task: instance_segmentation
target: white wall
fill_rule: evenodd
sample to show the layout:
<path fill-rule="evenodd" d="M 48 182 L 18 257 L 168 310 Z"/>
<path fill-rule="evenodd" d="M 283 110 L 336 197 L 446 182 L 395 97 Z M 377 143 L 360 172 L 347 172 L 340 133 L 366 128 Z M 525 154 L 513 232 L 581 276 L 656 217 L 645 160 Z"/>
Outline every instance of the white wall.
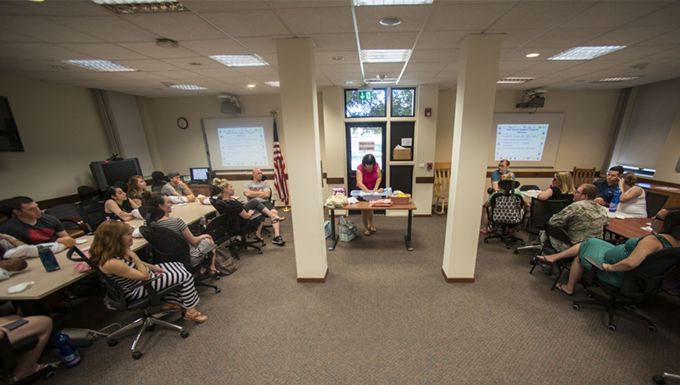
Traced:
<path fill-rule="evenodd" d="M 75 194 L 79 185 L 94 185 L 88 162 L 103 160 L 109 157 L 109 147 L 92 93 L 86 89 L 60 85 L 29 79 L 0 75 L 0 95 L 8 97 L 24 148 L 25 152 L 0 152 L 0 178 L 2 185 L 0 198 L 6 198 L 18 195 L 27 195 L 36 200 L 40 200 Z"/>

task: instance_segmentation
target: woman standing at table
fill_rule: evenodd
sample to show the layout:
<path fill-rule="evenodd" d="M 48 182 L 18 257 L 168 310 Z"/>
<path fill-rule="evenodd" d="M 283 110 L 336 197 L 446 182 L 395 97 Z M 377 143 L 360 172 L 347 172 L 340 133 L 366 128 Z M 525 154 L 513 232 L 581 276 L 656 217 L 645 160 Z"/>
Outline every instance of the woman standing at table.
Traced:
<path fill-rule="evenodd" d="M 128 183 L 127 196 L 135 202 L 138 206 L 142 206 L 142 195 L 146 190 L 147 185 L 143 177 L 138 175 L 133 175 L 135 176 L 130 177 Z"/>
<path fill-rule="evenodd" d="M 138 209 L 139 205 L 130 199 L 121 188 L 113 186 L 109 186 L 105 192 L 106 200 L 104 207 L 105 207 L 105 211 L 108 217 L 113 220 L 129 221 L 135 218 L 131 211 Z"/>
<path fill-rule="evenodd" d="M 375 192 L 382 193 L 383 189 L 379 187 L 382 180 L 382 173 L 377 164 L 375 157 L 371 154 L 368 154 L 363 157 L 362 162 L 357 168 L 356 177 L 357 181 L 355 185 L 367 193 L 371 193 Z M 372 225 L 373 215 L 373 210 L 362 210 L 362 220 L 365 227 L 364 235 L 369 236 L 378 230 Z"/>
<path fill-rule="evenodd" d="M 625 173 L 619 181 L 619 188 L 621 189 L 622 193 L 620 197 L 620 203 L 617 211 L 626 215 L 626 217 L 635 218 L 647 218 L 645 191 L 641 187 L 636 186 L 637 178 L 634 173 Z"/>
<path fill-rule="evenodd" d="M 543 201 L 550 200 L 567 200 L 571 203 L 576 190 L 573 181 L 572 176 L 570 172 L 561 172 L 559 173 L 555 173 L 552 185 L 546 190 L 540 193 L 536 198 Z"/>
<path fill-rule="evenodd" d="M 604 271 L 597 271 L 598 278 L 612 285 L 620 287 L 622 283 L 623 272 L 633 269 L 643 262 L 648 255 L 662 249 L 679 246 L 679 242 L 672 234 L 673 229 L 680 226 L 680 211 L 670 211 L 662 208 L 652 220 L 652 228 L 654 233 L 646 236 L 628 239 L 625 243 L 617 246 L 600 239 L 592 238 L 585 241 L 557 254 L 535 257 L 540 263 L 551 264 L 558 260 L 577 256 L 571 266 L 567 285 L 558 284 L 554 287 L 570 296 L 574 294 L 575 286 L 582 276 L 585 269 L 589 270 L 592 266 L 584 257 L 590 257 L 602 263 Z"/>
<path fill-rule="evenodd" d="M 131 250 L 132 242 L 132 227 L 120 221 L 106 221 L 97 228 L 89 253 L 91 261 L 98 264 L 101 271 L 108 275 L 123 288 L 127 299 L 132 300 L 143 298 L 148 294 L 143 286 L 135 287 L 139 281 L 147 281 L 161 275 L 159 279 L 152 281 L 151 286 L 157 291 L 176 284 L 181 283 L 182 287 L 162 298 L 164 302 L 162 310 L 185 310 L 184 319 L 201 323 L 207 321 L 207 317 L 199 312 L 196 308 L 199 298 L 194 285 L 193 277 L 180 262 L 166 262 L 155 265 L 142 262 L 136 254 Z"/>

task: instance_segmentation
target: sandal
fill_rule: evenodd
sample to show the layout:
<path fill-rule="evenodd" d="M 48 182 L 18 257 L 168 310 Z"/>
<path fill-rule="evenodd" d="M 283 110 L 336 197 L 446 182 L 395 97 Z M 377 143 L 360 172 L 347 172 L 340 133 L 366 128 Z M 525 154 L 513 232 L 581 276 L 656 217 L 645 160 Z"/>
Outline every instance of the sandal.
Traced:
<path fill-rule="evenodd" d="M 371 232 L 377 232 L 377 229 L 375 227 L 371 226 L 370 229 Z"/>
<path fill-rule="evenodd" d="M 366 229 L 364 232 L 364 235 L 367 236 L 371 236 L 372 234 L 370 230 Z"/>
<path fill-rule="evenodd" d="M 203 323 L 207 321 L 208 317 L 204 315 L 200 312 L 196 310 L 193 314 L 186 313 L 183 317 L 186 320 L 193 321 L 199 323 Z"/>
<path fill-rule="evenodd" d="M 179 305 L 177 304 L 168 303 L 164 303 L 161 305 L 161 309 L 164 311 L 171 311 L 175 310 L 180 311 L 184 309 Z"/>
<path fill-rule="evenodd" d="M 287 218 L 283 217 L 279 217 L 277 218 L 272 220 L 272 223 L 276 223 L 284 221 Z"/>

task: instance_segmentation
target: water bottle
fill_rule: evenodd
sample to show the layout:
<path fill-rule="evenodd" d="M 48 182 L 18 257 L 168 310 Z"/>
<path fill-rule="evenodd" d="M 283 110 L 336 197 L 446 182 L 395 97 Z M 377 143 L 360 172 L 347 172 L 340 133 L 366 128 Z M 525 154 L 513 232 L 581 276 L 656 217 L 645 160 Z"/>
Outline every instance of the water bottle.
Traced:
<path fill-rule="evenodd" d="M 38 245 L 37 247 L 40 259 L 46 271 L 49 272 L 55 271 L 61 269 L 56 258 L 50 247 L 42 245 Z"/>
<path fill-rule="evenodd" d="M 200 226 L 202 231 L 204 231 L 207 227 L 207 220 L 205 216 L 202 216 L 200 219 Z"/>
<path fill-rule="evenodd" d="M 617 211 L 619 204 L 620 197 L 621 193 L 622 193 L 620 189 L 615 189 L 615 194 L 610 204 L 609 209 L 610 212 L 614 213 Z"/>
<path fill-rule="evenodd" d="M 70 340 L 69 336 L 58 332 L 56 337 L 56 341 L 59 348 L 60 354 L 63 362 L 67 368 L 72 368 L 80 364 L 80 358 L 78 353 L 74 347 L 70 344 L 69 340 Z"/>

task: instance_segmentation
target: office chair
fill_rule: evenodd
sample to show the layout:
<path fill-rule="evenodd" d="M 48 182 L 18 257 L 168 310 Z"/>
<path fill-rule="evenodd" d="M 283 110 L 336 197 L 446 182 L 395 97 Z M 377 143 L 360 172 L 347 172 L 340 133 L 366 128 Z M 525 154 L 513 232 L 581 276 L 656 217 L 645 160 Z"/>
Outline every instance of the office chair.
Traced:
<path fill-rule="evenodd" d="M 132 355 L 133 359 L 138 359 L 142 357 L 143 353 L 136 348 L 142 335 L 145 330 L 151 328 L 155 325 L 164 326 L 179 331 L 182 338 L 187 338 L 190 334 L 182 327 L 157 318 L 168 313 L 164 312 L 157 314 L 151 314 L 148 309 L 150 306 L 158 306 L 162 304 L 161 298 L 172 292 L 181 288 L 182 284 L 180 283 L 170 286 L 157 292 L 150 283 L 162 277 L 158 276 L 148 281 L 141 281 L 129 289 L 134 289 L 141 286 L 145 286 L 147 296 L 134 300 L 128 300 L 122 287 L 114 280 L 100 270 L 99 265 L 94 263 L 75 246 L 67 252 L 67 258 L 75 262 L 86 262 L 101 280 L 105 283 L 107 291 L 106 298 L 106 303 L 108 307 L 118 310 L 123 310 L 132 311 L 143 310 L 143 315 L 139 318 L 129 324 L 110 334 L 107 338 L 108 345 L 112 347 L 118 344 L 116 337 L 137 327 L 142 326 L 131 346 Z"/>
<path fill-rule="evenodd" d="M 659 250 L 649 255 L 635 268 L 624 273 L 621 287 L 614 286 L 598 278 L 597 271 L 602 269 L 602 265 L 586 256 L 586 258 L 593 266 L 585 275 L 585 281 L 589 284 L 595 284 L 603 290 L 607 296 L 601 294 L 589 288 L 587 293 L 591 300 L 574 301 L 572 306 L 576 311 L 583 305 L 593 305 L 605 308 L 608 314 L 608 324 L 607 328 L 611 331 L 617 331 L 614 322 L 614 315 L 617 314 L 626 318 L 646 322 L 648 330 L 655 331 L 656 327 L 652 320 L 636 312 L 633 305 L 644 303 L 661 290 L 663 280 L 680 262 L 680 247 Z"/>
<path fill-rule="evenodd" d="M 533 234 L 538 237 L 541 230 L 544 230 L 550 219 L 553 215 L 559 212 L 568 205 L 568 200 L 547 200 L 543 201 L 536 198 L 532 197 L 531 202 L 531 207 L 528 225 L 526 229 L 529 236 Z M 513 253 L 518 254 L 519 250 L 540 250 L 543 246 L 539 244 L 516 247 Z"/>
<path fill-rule="evenodd" d="M 104 206 L 101 202 L 93 199 L 90 199 L 82 201 L 78 204 L 78 211 L 79 215 L 89 226 L 92 232 L 96 231 L 99 225 L 105 221 L 107 217 Z"/>
<path fill-rule="evenodd" d="M 3 333 L 0 339 L 0 377 L 7 378 L 13 378 L 15 369 L 17 365 L 16 358 L 36 348 L 39 340 L 38 336 L 34 335 L 29 336 L 13 343 L 10 343 L 8 336 Z M 55 367 L 48 366 L 37 372 L 33 373 L 13 384 L 18 385 L 30 384 L 42 376 L 46 379 L 50 379 L 56 375 Z"/>
<path fill-rule="evenodd" d="M 116 187 L 120 188 L 125 192 L 127 192 L 128 186 L 127 182 L 121 181 L 115 181 L 113 185 Z"/>
<path fill-rule="evenodd" d="M 646 205 L 647 217 L 651 218 L 657 214 L 664 205 L 669 198 L 669 196 L 653 192 L 647 191 L 645 193 Z"/>
<path fill-rule="evenodd" d="M 45 210 L 45 214 L 51 215 L 57 217 L 62 223 L 69 236 L 74 237 L 78 237 L 89 233 L 90 231 L 87 224 L 79 216 L 78 205 L 74 203 L 66 203 L 57 205 Z"/>
<path fill-rule="evenodd" d="M 225 216 L 226 225 L 225 227 L 231 241 L 229 248 L 233 257 L 240 260 L 238 252 L 245 249 L 252 248 L 257 250 L 258 254 L 262 254 L 261 248 L 267 244 L 262 240 L 247 241 L 248 235 L 253 235 L 256 231 L 259 224 L 258 220 L 249 221 L 245 226 L 241 226 L 240 216 L 236 213 L 223 201 L 219 199 L 210 198 L 211 203 L 220 214 Z M 264 216 L 260 216 L 260 220 L 264 220 Z M 262 246 L 257 246 L 258 242 Z M 238 236 L 240 240 L 236 239 Z"/>
<path fill-rule="evenodd" d="M 551 242 L 551 237 L 558 240 L 569 246 L 573 246 L 573 242 L 565 231 L 558 227 L 547 224 L 545 227 L 547 242 L 542 246 L 541 253 L 544 255 L 550 255 L 559 252 Z M 564 271 L 569 269 L 574 258 L 566 258 L 558 261 L 553 265 L 557 267 L 558 271 L 551 287 L 551 290 L 555 290 L 554 289 Z M 532 267 L 530 271 L 531 275 L 538 264 L 535 258 L 532 262 Z"/>
<path fill-rule="evenodd" d="M 540 190 L 540 188 L 538 186 L 534 185 L 524 185 L 520 187 L 520 190 L 521 192 L 533 190 Z"/>
<path fill-rule="evenodd" d="M 207 274 L 199 274 L 202 268 L 207 270 L 211 264 L 212 254 L 213 250 L 218 246 L 216 243 L 201 255 L 202 262 L 192 267 L 191 260 L 189 243 L 180 235 L 169 229 L 154 225 L 158 220 L 164 216 L 164 212 L 160 208 L 154 207 L 144 206 L 139 209 L 140 213 L 145 220 L 145 225 L 140 227 L 140 232 L 153 248 L 153 256 L 154 262 L 182 262 L 187 271 L 194 275 L 195 285 L 209 287 L 214 289 L 215 293 L 221 292 L 221 288 L 203 281 L 209 278 L 217 280 L 219 276 L 212 277 Z"/>
<path fill-rule="evenodd" d="M 655 384 L 660 385 L 665 385 L 666 383 L 666 379 L 669 379 L 680 380 L 680 375 L 668 373 L 663 373 L 663 375 L 654 375 L 652 379 Z"/>
<path fill-rule="evenodd" d="M 483 243 L 488 243 L 488 239 L 499 238 L 505 243 L 507 249 L 510 248 L 509 241 L 520 241 L 520 244 L 525 245 L 524 239 L 518 238 L 512 234 L 505 234 L 508 230 L 513 231 L 522 221 L 524 217 L 524 202 L 522 197 L 514 193 L 514 188 L 518 187 L 520 183 L 510 180 L 499 182 L 499 186 L 504 191 L 493 196 L 490 202 L 490 207 L 487 207 L 488 218 L 492 224 L 491 232 L 485 238 Z"/>
<path fill-rule="evenodd" d="M 84 185 L 80 185 L 77 190 L 77 193 L 81 201 L 92 199 L 99 196 L 101 192 L 98 190 L 90 186 Z"/>
<path fill-rule="evenodd" d="M 153 182 L 151 186 L 151 191 L 154 192 L 160 192 L 163 187 L 167 182 L 165 179 L 165 175 L 163 172 L 159 171 L 154 171 L 151 175 Z"/>

